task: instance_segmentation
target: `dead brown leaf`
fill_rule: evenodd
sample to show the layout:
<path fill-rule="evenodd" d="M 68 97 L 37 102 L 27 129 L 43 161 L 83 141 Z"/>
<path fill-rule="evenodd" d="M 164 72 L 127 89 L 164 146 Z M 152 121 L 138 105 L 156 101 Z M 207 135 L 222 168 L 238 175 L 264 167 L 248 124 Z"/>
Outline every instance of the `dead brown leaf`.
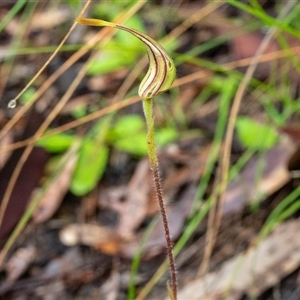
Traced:
<path fill-rule="evenodd" d="M 191 184 L 182 194 L 180 198 L 176 204 L 167 208 L 167 215 L 172 239 L 176 239 L 180 233 L 187 216 L 189 215 L 195 196 L 197 188 L 197 185 Z M 144 246 L 144 251 L 145 255 L 144 258 L 148 259 L 156 255 L 161 252 L 161 249 L 165 247 L 165 236 L 164 234 L 162 220 L 160 219 L 155 226 Z M 134 256 L 140 245 L 140 242 L 145 232 L 139 232 L 134 240 L 124 245 L 121 250 L 122 255 L 128 258 L 132 258 Z"/>
<path fill-rule="evenodd" d="M 254 156 L 246 165 L 236 178 L 229 183 L 224 204 L 223 214 L 237 212 L 243 209 L 245 205 L 247 205 L 258 200 L 262 200 L 276 191 L 284 185 L 290 178 L 290 174 L 287 168 L 289 159 L 295 150 L 295 145 L 289 138 L 283 138 L 280 143 L 265 153 L 264 158 L 264 167 L 262 172 L 260 181 L 257 183 L 257 171 L 259 168 L 259 156 Z"/>
<path fill-rule="evenodd" d="M 243 294 L 247 294 L 256 297 L 268 288 L 279 282 L 283 277 L 292 272 L 300 265 L 300 220 L 293 220 L 280 225 L 276 229 L 271 235 L 264 240 L 256 247 L 247 251 L 240 255 L 229 260 L 222 265 L 218 271 L 210 273 L 203 277 L 195 280 L 187 284 L 178 294 L 178 299 L 209 300 L 228 299 L 232 300 L 239 299 Z"/>
<path fill-rule="evenodd" d="M 46 189 L 42 198 L 34 213 L 32 218 L 35 223 L 42 223 L 50 219 L 54 214 L 60 206 L 65 195 L 69 188 L 70 182 L 73 172 L 75 166 L 78 158 L 78 154 L 76 150 L 77 144 L 68 151 L 62 159 L 66 158 L 66 162 L 63 162 L 63 167 L 59 171 L 60 173 L 56 176 L 55 176 Z"/>
<path fill-rule="evenodd" d="M 112 255 L 118 253 L 123 243 L 122 238 L 118 235 L 114 229 L 94 224 L 70 224 L 61 230 L 59 235 L 62 243 L 68 246 L 72 246 L 80 244 L 92 247 L 107 254 Z"/>
<path fill-rule="evenodd" d="M 65 22 L 70 18 L 71 12 L 70 10 L 66 8 L 64 9 L 60 7 L 55 9 L 50 9 L 36 13 L 31 20 L 30 25 L 31 30 L 45 30 L 50 29 L 61 24 Z"/>
<path fill-rule="evenodd" d="M 101 299 L 114 300 L 118 299 L 119 290 L 120 286 L 120 274 L 117 270 L 113 270 L 109 277 L 106 281 L 101 287 L 100 292 L 98 296 L 98 298 L 93 298 L 96 299 Z"/>
<path fill-rule="evenodd" d="M 16 251 L 6 264 L 5 267 L 7 274 L 6 283 L 10 281 L 10 283 L 15 281 L 24 273 L 35 258 L 37 252 L 35 247 L 31 245 L 25 248 L 21 248 Z"/>
<path fill-rule="evenodd" d="M 61 276 L 61 274 L 67 273 L 73 271 L 73 270 L 81 267 L 84 263 L 83 257 L 82 256 L 78 248 L 74 247 L 70 249 L 69 249 L 61 256 L 50 261 L 44 268 L 42 276 L 46 278 L 52 277 Z"/>
<path fill-rule="evenodd" d="M 134 174 L 131 179 L 128 186 L 124 206 L 119 218 L 119 222 L 117 230 L 118 234 L 125 239 L 129 240 L 133 237 L 135 229 L 141 224 L 145 217 L 147 213 L 147 204 L 149 197 L 150 188 L 152 187 L 152 179 L 149 170 L 149 165 L 148 160 L 142 160 L 138 165 L 136 169 Z"/>
<path fill-rule="evenodd" d="M 122 186 L 110 187 L 100 186 L 99 189 L 99 204 L 100 208 L 110 209 L 119 213 L 122 213 L 125 204 L 123 203 L 122 199 L 125 199 L 127 190 L 126 186 Z"/>
<path fill-rule="evenodd" d="M 231 42 L 232 51 L 236 60 L 244 59 L 245 58 L 254 57 L 257 50 L 262 42 L 264 38 L 263 34 L 259 32 L 249 32 L 251 33 L 246 33 L 242 35 L 236 36 Z M 266 62 L 258 65 L 255 73 L 257 78 L 266 78 L 269 76 L 271 63 L 270 62 Z M 266 49 L 262 54 L 273 52 L 280 49 L 278 45 L 273 39 L 268 45 Z"/>
<path fill-rule="evenodd" d="M 69 20 L 70 14 L 70 10 L 66 9 L 61 9 L 56 8 L 58 9 L 53 9 L 37 12 L 32 18 L 30 24 L 30 29 L 31 31 L 38 30 L 47 30 L 59 25 Z M 13 36 L 18 34 L 20 29 L 20 21 L 17 19 L 12 19 L 8 25 L 6 27 L 7 32 Z"/>

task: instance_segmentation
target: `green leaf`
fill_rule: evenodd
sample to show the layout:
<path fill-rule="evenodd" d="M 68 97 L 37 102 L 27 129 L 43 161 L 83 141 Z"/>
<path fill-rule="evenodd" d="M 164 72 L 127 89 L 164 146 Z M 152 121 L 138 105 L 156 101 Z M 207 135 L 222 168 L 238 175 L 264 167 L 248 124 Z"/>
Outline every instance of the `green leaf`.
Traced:
<path fill-rule="evenodd" d="M 112 129 L 109 130 L 108 139 L 112 142 L 113 142 L 118 139 L 123 138 L 127 136 L 132 136 L 132 135 L 140 132 L 145 130 L 145 124 L 144 120 L 141 116 L 132 114 L 134 115 L 127 115 L 120 118 L 116 121 Z"/>
<path fill-rule="evenodd" d="M 114 146 L 120 150 L 135 155 L 139 156 L 143 156 L 147 155 L 147 140 L 145 132 L 137 134 L 135 134 L 118 139 L 114 142 Z"/>
<path fill-rule="evenodd" d="M 41 147 L 45 149 L 48 152 L 53 153 L 62 152 L 68 149 L 73 143 L 77 138 L 76 136 L 63 133 L 61 133 L 55 135 L 40 139 L 41 140 L 37 141 L 36 145 Z"/>
<path fill-rule="evenodd" d="M 116 33 L 116 37 L 118 41 L 123 44 L 128 46 L 132 48 L 136 48 L 137 47 L 141 49 L 143 49 L 144 48 L 142 42 L 134 36 L 133 36 L 127 32 L 121 31 L 123 30 L 118 30 Z M 145 32 L 145 28 L 142 23 L 140 18 L 137 16 L 133 16 L 123 24 L 125 25 L 125 26 L 133 28 L 142 32 Z"/>
<path fill-rule="evenodd" d="M 133 114 L 131 115 L 127 115 L 122 117 L 117 120 L 113 128 L 109 132 L 107 136 L 110 143 L 111 143 L 117 148 L 122 151 L 135 155 L 140 156 L 144 156 L 147 154 L 146 133 L 145 123 L 143 118 L 138 115 Z"/>
<path fill-rule="evenodd" d="M 79 104 L 81 105 L 76 105 L 72 110 L 71 112 L 70 112 L 73 117 L 77 119 L 81 118 L 87 115 L 88 111 L 88 109 L 86 105 L 87 104 Z"/>
<path fill-rule="evenodd" d="M 75 9 L 79 9 L 79 8 L 81 4 L 81 0 L 69 0 L 67 1 L 70 6 Z"/>
<path fill-rule="evenodd" d="M 249 118 L 245 117 L 239 117 L 236 123 L 236 127 L 239 138 L 243 146 L 250 149 L 259 150 L 264 150 L 272 148 L 276 144 L 278 140 L 278 134 L 276 130 L 266 125 L 261 124 L 254 121 Z"/>
<path fill-rule="evenodd" d="M 109 125 L 110 125 L 110 117 L 105 117 L 107 118 L 103 118 L 96 124 L 93 127 L 83 140 L 81 146 L 78 161 L 74 171 L 70 187 L 71 192 L 78 196 L 84 195 L 91 191 L 96 185 L 98 181 L 102 176 L 105 170 L 107 163 L 109 155 L 109 149 L 104 143 Z"/>
<path fill-rule="evenodd" d="M 107 163 L 109 154 L 109 150 L 107 146 L 102 145 L 99 149 L 92 141 L 88 140 L 89 141 L 84 141 L 81 147 L 79 159 L 75 169 L 71 183 L 70 189 L 72 193 L 78 196 L 84 195 L 91 191 L 95 186 L 103 174 Z"/>
<path fill-rule="evenodd" d="M 87 73 L 90 75 L 97 75 L 104 74 L 115 71 L 122 68 L 130 66 L 136 60 L 138 55 L 145 52 L 144 46 L 139 39 L 126 32 L 117 29 L 115 39 L 110 41 L 105 48 L 101 50 L 101 52 L 98 57 L 89 67 Z M 145 30 L 141 21 L 137 16 L 133 16 L 130 20 L 128 20 L 125 24 L 141 31 Z"/>
<path fill-rule="evenodd" d="M 122 9 L 125 3 L 122 1 L 117 1 L 120 3 L 113 3 L 116 1 L 111 0 L 109 1 L 102 1 L 99 3 L 95 3 L 95 4 L 92 11 L 91 12 L 93 17 L 97 18 L 114 19 L 114 17 L 118 15 Z"/>
<path fill-rule="evenodd" d="M 120 131 L 125 130 L 125 133 L 114 139 L 113 145 L 120 150 L 134 155 L 141 156 L 147 156 L 147 139 L 145 129 L 139 132 L 140 127 L 144 127 L 144 124 L 139 124 L 139 119 L 137 118 L 132 122 L 124 123 L 123 127 L 121 126 L 123 122 L 122 121 L 118 124 L 118 128 Z M 178 134 L 175 129 L 169 128 L 161 128 L 163 129 L 158 129 L 155 135 L 155 139 L 158 146 L 163 146 L 178 138 Z M 129 129 L 132 124 L 132 131 L 126 131 L 126 124 Z"/>
<path fill-rule="evenodd" d="M 36 91 L 35 88 L 31 87 L 29 87 L 20 98 L 20 103 L 24 105 L 31 102 Z"/>
<path fill-rule="evenodd" d="M 109 51 L 101 51 L 101 52 L 96 60 L 95 59 L 91 65 L 90 65 L 88 69 L 87 74 L 92 75 L 98 75 L 107 73 L 112 72 L 126 66 L 131 64 L 133 59 L 128 56 L 129 55 L 125 55 L 126 51 L 120 52 L 121 51 L 116 52 L 113 50 Z"/>
<path fill-rule="evenodd" d="M 145 123 L 143 118 L 138 115 L 127 115 L 123 117 L 118 119 L 115 124 L 113 128 L 110 129 L 107 135 L 107 140 L 120 150 L 135 155 L 139 156 L 143 156 L 147 155 L 147 143 Z M 155 139 L 158 146 L 163 146 L 178 138 L 178 133 L 175 129 L 171 128 L 162 128 L 157 130 L 156 137 Z"/>
<path fill-rule="evenodd" d="M 157 130 L 157 132 L 155 136 L 155 139 L 158 146 L 162 146 L 166 145 L 175 140 L 178 138 L 178 130 L 177 132 L 174 128 L 170 128 L 170 127 L 168 128 L 164 128 Z"/>

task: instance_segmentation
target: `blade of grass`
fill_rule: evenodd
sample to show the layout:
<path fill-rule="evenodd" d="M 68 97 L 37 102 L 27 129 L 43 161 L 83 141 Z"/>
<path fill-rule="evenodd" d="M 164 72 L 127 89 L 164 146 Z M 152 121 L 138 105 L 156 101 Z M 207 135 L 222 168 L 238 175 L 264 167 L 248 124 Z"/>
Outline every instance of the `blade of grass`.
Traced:
<path fill-rule="evenodd" d="M 142 256 L 143 249 L 153 230 L 156 224 L 157 224 L 158 218 L 154 218 L 148 226 L 141 240 L 140 244 L 131 264 L 131 270 L 130 275 L 129 286 L 127 296 L 127 300 L 133 300 L 137 297 L 136 296 L 135 277 L 138 271 L 138 269 Z"/>
<path fill-rule="evenodd" d="M 286 219 L 294 213 L 295 213 L 299 210 L 300 202 L 298 198 L 300 197 L 300 187 L 298 187 L 294 190 L 279 203 L 276 207 L 271 213 L 265 222 L 265 223 L 259 235 L 259 239 L 262 239 L 271 232 L 274 228 L 278 224 Z"/>
<path fill-rule="evenodd" d="M 216 131 L 215 138 L 219 145 L 221 144 L 225 130 L 228 117 L 229 110 L 230 104 L 236 90 L 237 82 L 235 78 L 229 77 L 227 80 L 227 85 L 226 82 L 223 86 L 223 90 L 221 94 L 220 103 L 220 108 L 218 122 L 220 122 L 219 126 Z M 208 267 L 211 253 L 216 237 L 214 229 L 215 216 L 218 209 L 217 201 L 218 193 L 219 189 L 215 186 L 212 196 L 213 205 L 209 212 L 208 220 L 205 246 L 203 259 L 200 267 L 198 272 L 202 274 L 201 275 L 205 273 Z M 219 146 L 216 155 L 219 156 L 221 146 Z M 216 180 L 215 183 L 216 186 Z"/>
<path fill-rule="evenodd" d="M 300 39 L 300 35 L 299 31 L 292 28 L 282 20 L 284 18 L 274 18 L 269 15 L 264 11 L 254 7 L 254 8 L 250 6 L 239 1 L 233 0 L 226 0 L 227 3 L 240 9 L 260 19 L 267 25 L 277 27 L 285 32 L 286 32 Z M 298 4 L 294 0 L 294 5 Z M 283 8 L 282 11 L 284 10 Z"/>
<path fill-rule="evenodd" d="M 219 194 L 220 196 L 218 205 L 219 205 L 217 212 L 216 212 L 212 238 L 216 236 L 220 226 L 222 216 L 223 208 L 226 192 L 226 187 L 228 182 L 229 174 L 229 168 L 231 149 L 235 124 L 242 98 L 251 79 L 258 64 L 260 57 L 265 50 L 275 33 L 277 29 L 275 26 L 270 29 L 257 50 L 252 62 L 248 68 L 242 81 L 236 93 L 235 97 L 233 101 L 233 105 L 230 113 L 228 125 L 225 137 L 224 147 L 222 153 L 220 156 L 221 173 L 220 176 L 220 189 Z M 277 19 L 280 20 L 287 16 L 292 9 L 295 5 L 295 2 L 289 0 L 280 13 Z M 214 243 L 215 242 L 211 243 L 209 257 L 213 249 Z"/>
<path fill-rule="evenodd" d="M 0 22 L 0 32 L 6 27 L 13 18 L 23 7 L 26 3 L 26 1 L 20 0 L 18 0 L 15 4 L 8 12 L 3 18 Z"/>

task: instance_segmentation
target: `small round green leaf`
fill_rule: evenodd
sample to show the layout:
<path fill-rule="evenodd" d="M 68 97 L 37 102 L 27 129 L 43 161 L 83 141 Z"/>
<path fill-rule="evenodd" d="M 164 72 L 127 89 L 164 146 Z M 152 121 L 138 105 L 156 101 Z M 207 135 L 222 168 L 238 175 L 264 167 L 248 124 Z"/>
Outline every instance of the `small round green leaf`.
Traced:
<path fill-rule="evenodd" d="M 239 117 L 236 123 L 237 134 L 240 141 L 244 147 L 256 150 L 264 150 L 272 148 L 276 144 L 278 140 L 278 135 L 277 131 L 273 128 L 267 125 L 261 124 L 252 120 L 252 119 L 245 117 Z"/>

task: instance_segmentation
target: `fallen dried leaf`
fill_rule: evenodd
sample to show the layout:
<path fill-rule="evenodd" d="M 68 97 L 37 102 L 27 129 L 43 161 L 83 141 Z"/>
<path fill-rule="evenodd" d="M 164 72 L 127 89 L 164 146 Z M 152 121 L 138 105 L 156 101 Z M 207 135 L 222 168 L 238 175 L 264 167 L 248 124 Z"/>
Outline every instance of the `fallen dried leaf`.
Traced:
<path fill-rule="evenodd" d="M 256 297 L 270 287 L 278 283 L 283 277 L 292 272 L 300 265 L 300 220 L 293 220 L 280 225 L 275 230 L 271 235 L 264 240 L 256 247 L 224 263 L 218 271 L 208 274 L 202 278 L 194 280 L 186 285 L 178 294 L 178 299 L 208 300 L 227 299 L 233 300 L 240 299 L 242 295 L 247 294 Z"/>
<path fill-rule="evenodd" d="M 169 224 L 170 232 L 173 239 L 176 239 L 180 233 L 187 216 L 189 215 L 196 193 L 197 188 L 196 184 L 191 184 L 185 191 L 181 196 L 181 197 L 176 204 L 168 208 L 167 213 Z M 155 226 L 151 233 L 149 238 L 144 246 L 144 258 L 148 259 L 160 253 L 165 246 L 165 237 L 163 229 L 161 218 Z M 143 236 L 144 232 L 137 234 L 136 238 L 132 241 L 126 244 L 124 244 L 121 250 L 122 255 L 127 258 L 131 258 L 134 256 L 140 245 L 140 242 Z"/>
<path fill-rule="evenodd" d="M 235 37 L 231 42 L 232 50 L 236 59 L 242 59 L 252 57 L 254 57 L 257 50 L 262 42 L 264 38 L 263 34 L 259 32 L 251 32 Z M 266 78 L 269 76 L 271 68 L 271 63 L 269 62 L 259 64 L 255 73 L 257 78 Z M 271 40 L 266 49 L 263 53 L 268 53 L 273 52 L 280 49 L 278 45 L 274 40 Z"/>
<path fill-rule="evenodd" d="M 32 218 L 35 223 L 41 223 L 46 221 L 50 219 L 54 214 L 60 206 L 65 195 L 69 188 L 70 183 L 74 168 L 76 164 L 78 157 L 77 151 L 79 144 L 76 144 L 65 154 L 60 163 L 57 170 L 49 181 L 47 185 L 46 190 L 42 190 L 36 197 L 42 197 L 42 198 L 34 213 Z"/>
<path fill-rule="evenodd" d="M 121 212 L 118 226 L 117 231 L 120 236 L 127 240 L 129 240 L 133 237 L 135 229 L 141 224 L 145 217 L 147 213 L 147 201 L 148 203 L 150 189 L 153 185 L 148 183 L 151 182 L 152 184 L 152 179 L 149 170 L 149 165 L 148 160 L 142 160 L 138 165 L 129 183 L 127 191 L 123 209 Z"/>
<path fill-rule="evenodd" d="M 75 247 L 68 250 L 61 256 L 57 258 L 50 261 L 46 266 L 41 277 L 49 278 L 52 277 L 60 276 L 63 274 L 73 271 L 73 270 L 81 267 L 84 263 L 82 256 L 79 250 Z"/>
<path fill-rule="evenodd" d="M 126 186 L 107 187 L 101 186 L 99 188 L 99 205 L 101 209 L 106 208 L 104 209 L 109 209 L 117 212 L 120 214 L 122 213 L 125 204 L 123 203 L 122 199 L 125 199 L 127 190 Z"/>
<path fill-rule="evenodd" d="M 260 182 L 257 182 L 257 171 L 259 167 L 259 162 L 260 158 L 258 156 L 254 156 L 246 165 L 237 178 L 236 178 L 229 183 L 226 194 L 226 198 L 224 203 L 223 214 L 237 212 L 243 209 L 245 205 L 249 204 L 258 200 L 262 200 L 262 196 L 265 198 L 273 193 L 283 186 L 290 178 L 290 174 L 287 168 L 289 159 L 295 150 L 295 144 L 289 139 L 283 138 L 281 143 L 266 152 L 264 156 L 264 168 L 263 168 Z"/>
<path fill-rule="evenodd" d="M 6 283 L 10 283 L 15 281 L 24 273 L 35 258 L 37 252 L 35 247 L 33 246 L 29 246 L 25 248 L 21 248 L 16 251 L 6 264 L 5 269 L 7 273 Z"/>
<path fill-rule="evenodd" d="M 60 8 L 52 9 L 48 9 L 35 14 L 31 20 L 30 25 L 30 29 L 33 30 L 38 30 L 40 29 L 45 30 L 50 29 L 63 23 L 67 21 L 71 14 L 71 11 L 66 8 L 64 9 L 63 10 L 61 6 Z"/>
<path fill-rule="evenodd" d="M 118 271 L 117 270 L 113 270 L 109 277 L 106 281 L 101 287 L 100 291 L 99 291 L 101 295 L 98 296 L 98 298 L 93 298 L 96 299 L 101 299 L 114 300 L 118 299 L 119 290 L 120 286 L 120 275 Z"/>
<path fill-rule="evenodd" d="M 59 235 L 61 242 L 67 246 L 72 246 L 80 244 L 86 245 L 94 248 L 107 254 L 112 255 L 118 253 L 123 243 L 121 237 L 117 235 L 116 230 L 102 226 L 94 224 L 72 224 L 67 226 L 61 230 Z"/>
<path fill-rule="evenodd" d="M 294 142 L 299 144 L 300 142 L 300 128 L 296 127 L 281 127 L 280 126 L 279 131 L 283 132 L 289 136 Z"/>

